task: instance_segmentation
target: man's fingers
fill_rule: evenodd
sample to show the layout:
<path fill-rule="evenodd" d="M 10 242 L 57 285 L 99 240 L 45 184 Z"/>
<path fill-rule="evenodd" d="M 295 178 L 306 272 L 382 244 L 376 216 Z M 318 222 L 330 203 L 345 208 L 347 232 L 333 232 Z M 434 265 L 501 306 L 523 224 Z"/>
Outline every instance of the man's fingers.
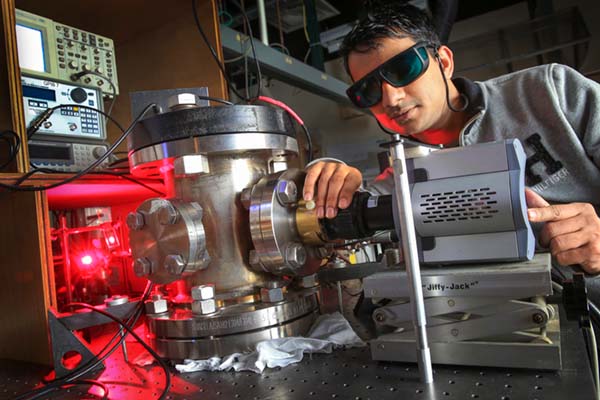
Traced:
<path fill-rule="evenodd" d="M 554 237 L 550 242 L 550 250 L 553 255 L 557 255 L 562 252 L 578 248 L 588 243 L 589 241 L 589 237 L 586 232 L 580 230 L 576 232 L 572 233 L 565 234 Z"/>
<path fill-rule="evenodd" d="M 337 169 L 330 179 L 327 194 L 326 205 L 325 203 L 326 211 L 325 213 L 327 218 L 334 218 L 337 213 L 338 201 L 340 191 L 344 184 L 349 171 L 348 169 Z"/>
<path fill-rule="evenodd" d="M 360 186 L 362 181 L 362 175 L 356 170 L 352 170 L 346 177 L 345 181 L 339 196 L 339 201 L 338 206 L 343 209 L 347 208 L 351 204 L 354 194 Z"/>
<path fill-rule="evenodd" d="M 532 222 L 544 222 L 557 221 L 571 218 L 579 214 L 583 211 L 583 203 L 570 203 L 572 204 L 557 205 L 553 205 L 545 207 L 535 208 L 529 208 L 528 213 L 529 220 Z"/>
<path fill-rule="evenodd" d="M 559 236 L 575 232 L 585 228 L 587 224 L 585 219 L 581 214 L 571 218 L 558 221 L 548 222 L 541 230 L 539 236 L 539 243 L 544 247 L 548 247 L 552 239 Z"/>
<path fill-rule="evenodd" d="M 525 192 L 526 202 L 529 208 L 533 208 L 544 207 L 550 206 L 550 204 L 538 194 L 531 189 L 527 188 L 525 188 Z"/>
<path fill-rule="evenodd" d="M 317 210 L 317 214 L 318 218 L 323 218 L 325 215 L 325 206 L 326 198 L 328 190 L 329 182 L 331 177 L 337 168 L 338 164 L 332 163 L 327 163 L 322 170 L 317 184 L 316 202 Z"/>
<path fill-rule="evenodd" d="M 305 179 L 303 191 L 303 200 L 309 201 L 313 199 L 314 194 L 315 184 L 317 181 L 325 164 L 324 162 L 318 162 L 310 167 L 307 172 Z"/>
<path fill-rule="evenodd" d="M 584 265 L 586 264 L 587 256 L 587 252 L 585 247 L 581 247 L 575 249 L 567 250 L 559 253 L 555 255 L 556 260 L 559 264 L 564 266 L 573 265 L 578 265 L 576 264 Z"/>

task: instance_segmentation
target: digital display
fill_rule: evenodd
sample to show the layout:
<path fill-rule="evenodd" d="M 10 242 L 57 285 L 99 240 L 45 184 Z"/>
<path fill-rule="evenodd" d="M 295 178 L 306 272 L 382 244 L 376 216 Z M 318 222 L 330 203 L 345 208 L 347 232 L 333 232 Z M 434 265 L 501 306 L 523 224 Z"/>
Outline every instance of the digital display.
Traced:
<path fill-rule="evenodd" d="M 18 24 L 16 25 L 17 43 L 19 65 L 21 68 L 39 72 L 47 72 L 44 48 L 44 38 L 42 30 Z"/>
<path fill-rule="evenodd" d="M 59 146 L 48 146 L 32 144 L 31 143 L 28 145 L 30 158 L 39 159 L 64 160 L 71 160 L 70 148 L 67 146 L 63 147 Z"/>
<path fill-rule="evenodd" d="M 23 96 L 29 98 L 42 99 L 50 101 L 56 101 L 56 95 L 54 90 L 47 89 L 34 86 L 23 85 L 22 88 Z"/>

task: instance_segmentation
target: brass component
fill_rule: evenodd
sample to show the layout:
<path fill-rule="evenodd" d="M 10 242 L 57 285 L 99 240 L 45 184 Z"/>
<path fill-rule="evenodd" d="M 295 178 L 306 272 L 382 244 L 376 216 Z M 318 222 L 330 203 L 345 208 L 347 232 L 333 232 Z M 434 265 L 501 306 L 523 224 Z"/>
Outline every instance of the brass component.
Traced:
<path fill-rule="evenodd" d="M 299 200 L 296 212 L 296 226 L 301 239 L 302 243 L 313 245 L 321 245 L 325 243 L 324 236 L 314 206 L 310 209 L 312 207 L 307 208 L 307 202 L 304 200 Z"/>

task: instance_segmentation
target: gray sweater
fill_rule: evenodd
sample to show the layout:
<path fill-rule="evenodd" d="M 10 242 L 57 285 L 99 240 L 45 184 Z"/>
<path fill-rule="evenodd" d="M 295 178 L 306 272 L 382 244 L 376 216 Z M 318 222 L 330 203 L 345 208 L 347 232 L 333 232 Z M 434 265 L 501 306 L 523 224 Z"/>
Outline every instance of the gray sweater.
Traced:
<path fill-rule="evenodd" d="M 549 64 L 520 71 L 482 82 L 473 82 L 459 78 L 454 81 L 459 90 L 469 98 L 471 111 L 475 113 L 460 135 L 460 145 L 465 145 L 511 138 L 521 139 L 527 155 L 526 184 L 551 203 L 585 202 L 600 206 L 600 84 L 586 78 L 570 67 L 556 64 Z"/>

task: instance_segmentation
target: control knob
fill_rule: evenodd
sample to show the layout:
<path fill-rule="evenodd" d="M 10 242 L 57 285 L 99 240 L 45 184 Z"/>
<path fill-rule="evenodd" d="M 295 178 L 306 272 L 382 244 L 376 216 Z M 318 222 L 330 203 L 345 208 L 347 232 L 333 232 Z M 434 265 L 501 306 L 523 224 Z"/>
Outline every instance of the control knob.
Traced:
<path fill-rule="evenodd" d="M 101 146 L 96 146 L 92 151 L 93 156 L 97 159 L 98 159 L 103 156 L 106 152 L 106 148 Z"/>
<path fill-rule="evenodd" d="M 87 96 L 88 96 L 85 90 L 80 87 L 78 87 L 70 91 L 70 96 L 73 101 L 77 103 L 82 103 L 87 100 Z"/>

